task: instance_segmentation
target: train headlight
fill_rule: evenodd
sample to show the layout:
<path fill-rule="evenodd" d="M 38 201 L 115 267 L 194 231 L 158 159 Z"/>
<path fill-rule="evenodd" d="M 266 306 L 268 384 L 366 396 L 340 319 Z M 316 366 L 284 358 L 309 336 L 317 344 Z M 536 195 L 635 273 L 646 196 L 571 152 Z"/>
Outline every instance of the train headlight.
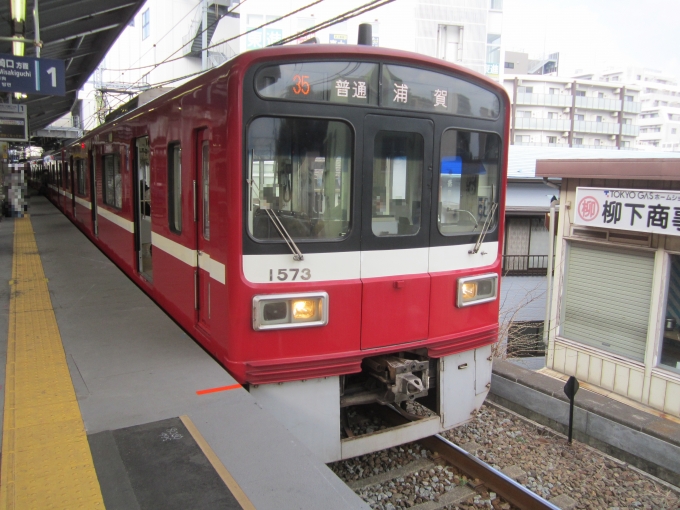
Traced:
<path fill-rule="evenodd" d="M 498 290 L 498 274 L 487 274 L 477 276 L 462 278 L 458 280 L 457 306 L 462 307 L 492 301 L 496 299 Z"/>
<path fill-rule="evenodd" d="M 294 328 L 326 325 L 328 321 L 328 295 L 325 291 L 315 293 L 267 295 L 261 295 L 253 297 L 253 329 L 258 330 Z"/>

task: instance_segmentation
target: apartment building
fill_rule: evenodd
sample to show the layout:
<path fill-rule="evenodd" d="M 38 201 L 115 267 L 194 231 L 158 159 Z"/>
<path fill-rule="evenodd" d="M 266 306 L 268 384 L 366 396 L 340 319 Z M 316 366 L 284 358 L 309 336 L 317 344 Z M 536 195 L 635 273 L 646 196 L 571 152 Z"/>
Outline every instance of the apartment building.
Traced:
<path fill-rule="evenodd" d="M 641 112 L 640 87 L 585 79 L 569 79 L 543 75 L 519 75 L 505 74 L 503 84 L 512 99 L 511 126 L 511 143 L 518 145 L 548 146 L 601 149 L 637 149 L 637 138 L 640 133 L 638 118 Z"/>
<path fill-rule="evenodd" d="M 642 109 L 638 121 L 640 132 L 638 140 L 638 149 L 680 152 L 680 86 L 675 78 L 665 75 L 659 71 L 631 67 L 626 69 L 606 72 L 598 76 L 598 80 L 618 84 L 626 84 L 640 88 L 640 101 Z"/>

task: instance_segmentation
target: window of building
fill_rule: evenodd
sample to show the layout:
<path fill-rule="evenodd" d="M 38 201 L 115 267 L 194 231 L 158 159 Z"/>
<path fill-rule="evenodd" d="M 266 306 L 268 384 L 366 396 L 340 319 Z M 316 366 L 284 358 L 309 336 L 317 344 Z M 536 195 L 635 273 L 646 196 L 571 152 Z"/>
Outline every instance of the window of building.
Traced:
<path fill-rule="evenodd" d="M 149 37 L 150 33 L 150 9 L 146 9 L 142 14 L 142 39 L 144 40 Z"/>
<path fill-rule="evenodd" d="M 517 118 L 531 118 L 532 116 L 532 112 L 530 111 L 517 111 L 516 114 Z"/>
<path fill-rule="evenodd" d="M 552 144 L 556 144 L 557 142 L 557 137 L 555 136 L 548 136 L 548 143 Z"/>
<path fill-rule="evenodd" d="M 550 88 L 549 90 L 549 94 L 553 95 L 557 95 L 560 94 L 560 90 L 557 88 Z"/>
<path fill-rule="evenodd" d="M 594 139 L 593 144 L 596 146 L 600 146 L 601 142 L 601 140 L 599 139 Z"/>
<path fill-rule="evenodd" d="M 628 102 L 633 102 L 634 100 L 634 96 L 630 95 L 625 95 L 624 98 L 625 101 Z"/>
<path fill-rule="evenodd" d="M 529 143 L 530 141 L 530 136 L 528 135 L 515 135 L 515 143 L 518 144 Z"/>
<path fill-rule="evenodd" d="M 118 154 L 105 154 L 103 158 L 104 183 L 103 198 L 104 203 L 115 208 L 122 208 L 122 183 L 120 169 L 120 159 Z"/>
<path fill-rule="evenodd" d="M 168 214 L 170 230 L 176 233 L 181 233 L 182 227 L 182 197 L 181 174 L 181 150 L 180 143 L 171 143 L 168 147 Z"/>
<path fill-rule="evenodd" d="M 582 97 L 586 96 L 586 92 L 581 90 L 577 90 L 575 94 L 576 96 L 580 96 Z"/>
<path fill-rule="evenodd" d="M 598 98 L 604 98 L 604 93 L 602 92 L 598 92 Z"/>
<path fill-rule="evenodd" d="M 622 141 L 621 144 L 622 147 L 626 148 L 630 147 L 630 141 Z"/>
<path fill-rule="evenodd" d="M 533 87 L 523 86 L 519 86 L 517 90 L 518 90 L 518 93 L 522 93 L 531 94 L 533 93 Z"/>
<path fill-rule="evenodd" d="M 503 8 L 503 0 L 490 0 L 490 9 L 493 10 L 502 10 Z"/>
<path fill-rule="evenodd" d="M 601 116 L 596 116 L 596 122 L 601 123 L 603 121 L 603 117 Z"/>
<path fill-rule="evenodd" d="M 663 331 L 663 336 L 659 361 L 660 365 L 665 368 L 670 368 L 680 372 L 680 255 L 670 255 L 670 261 L 669 280 L 666 301 L 666 310 Z"/>
<path fill-rule="evenodd" d="M 548 112 L 547 114 L 547 118 L 550 119 L 556 119 L 557 117 L 557 113 L 553 112 Z"/>
<path fill-rule="evenodd" d="M 619 81 L 619 77 L 617 76 L 613 76 L 611 80 L 612 81 Z"/>
<path fill-rule="evenodd" d="M 487 67 L 487 73 L 492 74 L 498 74 L 498 68 L 501 58 L 500 50 L 501 40 L 501 34 L 487 34 L 487 61 L 486 59 Z"/>
<path fill-rule="evenodd" d="M 546 228 L 543 217 L 511 217 L 506 217 L 506 231 L 502 270 L 504 275 L 517 276 L 546 276 L 548 265 L 549 232 Z"/>
<path fill-rule="evenodd" d="M 575 120 L 578 121 L 584 121 L 585 119 L 585 115 L 583 114 L 576 114 L 575 116 Z"/>
<path fill-rule="evenodd" d="M 573 138 L 573 145 L 583 145 L 583 139 L 582 137 L 576 138 L 577 137 Z"/>
<path fill-rule="evenodd" d="M 504 67 L 504 68 L 509 69 L 514 69 L 514 63 L 512 62 L 505 62 Z"/>
<path fill-rule="evenodd" d="M 677 128 L 671 128 L 671 134 L 676 134 L 677 132 Z"/>

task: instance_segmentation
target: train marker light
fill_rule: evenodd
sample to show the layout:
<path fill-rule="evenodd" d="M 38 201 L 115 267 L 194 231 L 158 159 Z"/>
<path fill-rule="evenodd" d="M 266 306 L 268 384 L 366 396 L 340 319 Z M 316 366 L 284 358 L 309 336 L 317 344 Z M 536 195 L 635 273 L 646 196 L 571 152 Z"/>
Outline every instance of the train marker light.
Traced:
<path fill-rule="evenodd" d="M 313 293 L 266 295 L 261 295 L 253 297 L 253 329 L 258 330 L 281 329 L 317 326 L 325 326 L 328 322 L 328 294 L 324 292 L 317 292 Z"/>
<path fill-rule="evenodd" d="M 461 307 L 493 301 L 497 298 L 498 286 L 498 274 L 488 274 L 458 279 L 457 306 Z"/>

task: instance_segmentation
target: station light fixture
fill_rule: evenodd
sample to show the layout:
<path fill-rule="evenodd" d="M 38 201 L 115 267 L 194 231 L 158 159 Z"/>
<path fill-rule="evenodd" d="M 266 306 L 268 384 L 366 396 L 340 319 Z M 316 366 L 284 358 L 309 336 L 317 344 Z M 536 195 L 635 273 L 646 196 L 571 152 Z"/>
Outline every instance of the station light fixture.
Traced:
<path fill-rule="evenodd" d="M 458 280 L 457 307 L 463 307 L 471 305 L 479 304 L 495 300 L 498 292 L 498 274 L 487 274 L 470 277 L 462 278 Z"/>
<path fill-rule="evenodd" d="M 256 330 L 284 329 L 326 325 L 328 321 L 328 294 L 324 292 L 316 292 L 312 293 L 289 294 L 267 295 L 258 295 L 253 298 L 253 313 L 252 317 L 253 327 Z"/>
<path fill-rule="evenodd" d="M 26 0 L 11 0 L 11 10 L 13 26 L 13 36 L 22 40 L 25 36 L 26 1 Z M 23 41 L 16 41 L 12 43 L 13 45 L 13 54 L 17 56 L 24 56 L 25 45 Z"/>

